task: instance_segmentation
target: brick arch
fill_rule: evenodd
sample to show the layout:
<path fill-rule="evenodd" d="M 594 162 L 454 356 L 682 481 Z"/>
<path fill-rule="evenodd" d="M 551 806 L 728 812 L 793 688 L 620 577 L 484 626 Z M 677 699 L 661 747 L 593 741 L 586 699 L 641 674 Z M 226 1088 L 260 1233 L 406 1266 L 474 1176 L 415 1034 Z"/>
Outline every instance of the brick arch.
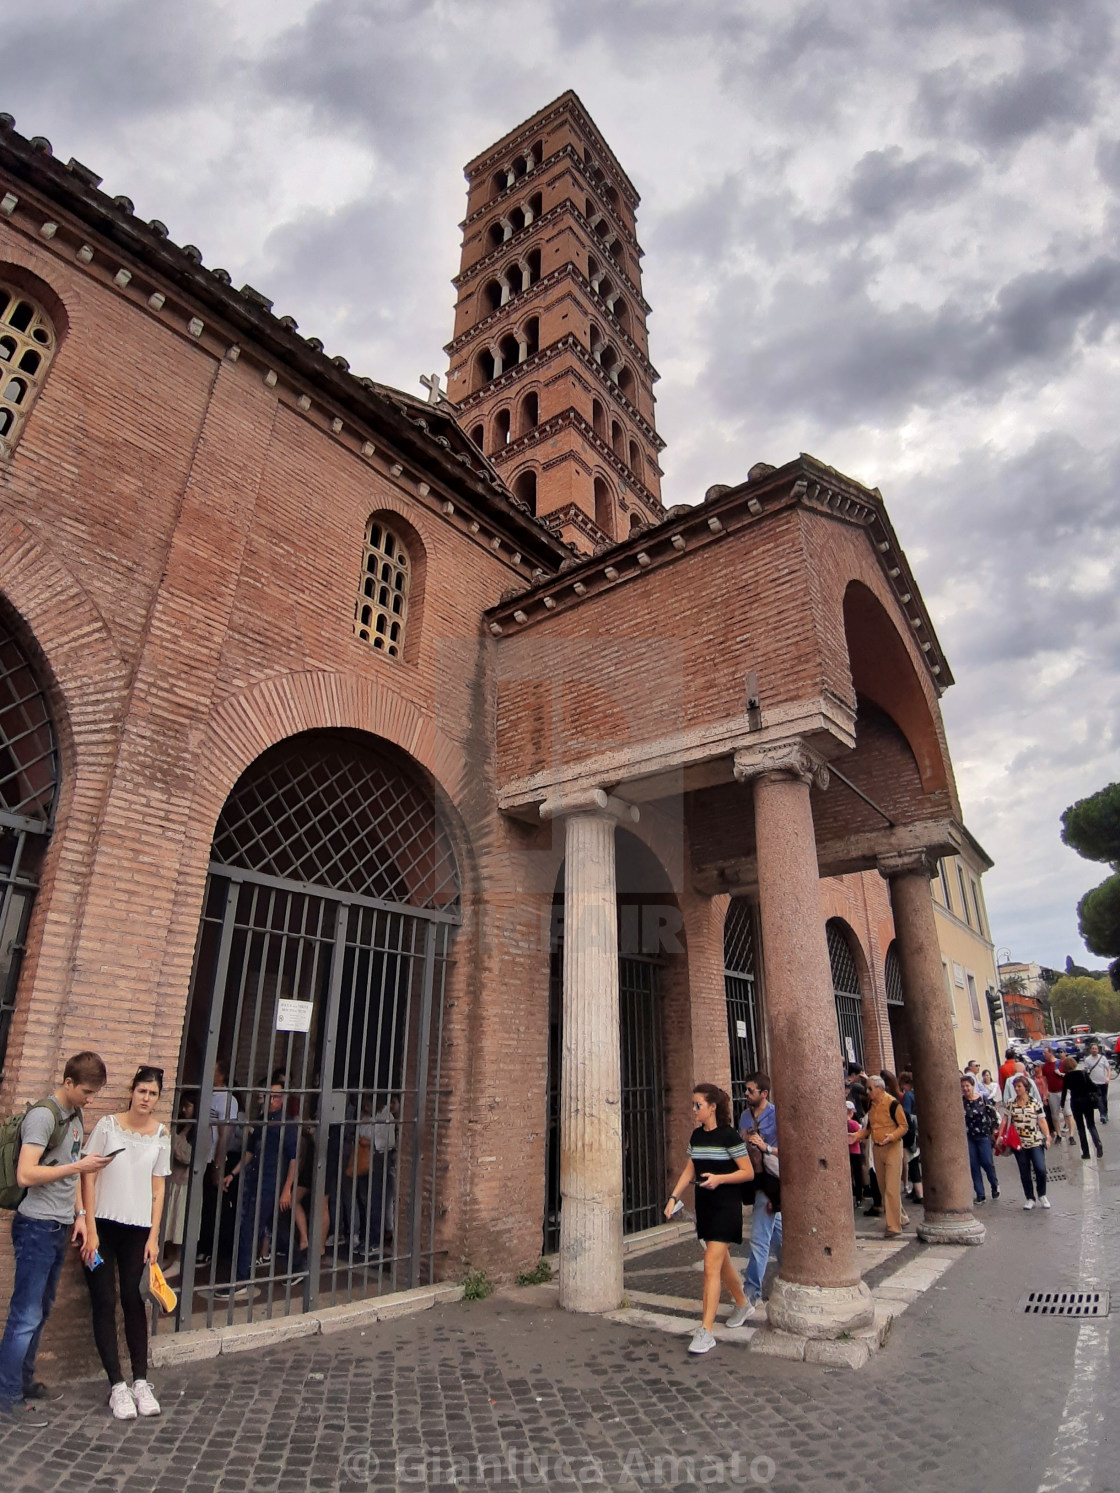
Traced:
<path fill-rule="evenodd" d="M 40 303 L 53 322 L 60 349 L 69 331 L 72 310 L 80 304 L 80 297 L 75 286 L 67 283 L 62 289 L 55 285 L 51 274 L 57 270 L 57 262 L 48 256 L 25 251 L 20 245 L 8 244 L 0 258 L 0 278 L 7 279 Z"/>
<path fill-rule="evenodd" d="M 289 737 L 312 730 L 349 729 L 387 740 L 409 755 L 431 782 L 457 857 L 464 908 L 477 897 L 474 857 L 459 807 L 465 790 L 462 750 L 404 697 L 375 678 L 325 670 L 280 674 L 227 697 L 215 710 L 199 743 L 188 838 L 182 849 L 169 934 L 160 967 L 157 1006 L 177 1014 L 177 1020 L 152 1033 L 154 1060 L 176 1068 L 211 844 L 218 817 L 237 779 L 266 749 Z"/>
<path fill-rule="evenodd" d="M 95 602 L 73 574 L 19 518 L 0 518 L 0 592 L 17 619 L 48 699 L 60 756 L 60 782 L 54 829 L 47 850 L 31 921 L 9 1046 L 4 1095 L 11 1097 L 41 1086 L 56 1069 L 55 1045 L 68 997 L 74 951 L 82 921 L 89 867 L 88 847 L 94 839 L 109 787 L 124 694 L 128 681 L 128 668 Z M 27 1036 L 31 990 L 36 990 L 36 1041 Z"/>
<path fill-rule="evenodd" d="M 866 585 L 856 579 L 848 583 L 843 600 L 843 620 L 850 672 L 855 693 L 868 699 L 895 722 L 911 747 L 925 793 L 948 789 L 951 781 L 946 755 L 934 715 L 906 643 L 884 605 Z"/>

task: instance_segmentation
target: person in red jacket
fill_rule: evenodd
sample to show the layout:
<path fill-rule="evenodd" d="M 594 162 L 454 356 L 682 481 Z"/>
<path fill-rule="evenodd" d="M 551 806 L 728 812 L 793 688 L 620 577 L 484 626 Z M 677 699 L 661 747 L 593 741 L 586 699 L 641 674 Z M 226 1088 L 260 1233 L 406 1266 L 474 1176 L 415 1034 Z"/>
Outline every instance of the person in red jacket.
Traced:
<path fill-rule="evenodd" d="M 1018 1069 L 1018 1060 L 1013 1049 L 1009 1047 L 1005 1053 L 1005 1058 L 998 1071 L 998 1079 L 1001 1091 L 1005 1089 L 1008 1080 Z"/>

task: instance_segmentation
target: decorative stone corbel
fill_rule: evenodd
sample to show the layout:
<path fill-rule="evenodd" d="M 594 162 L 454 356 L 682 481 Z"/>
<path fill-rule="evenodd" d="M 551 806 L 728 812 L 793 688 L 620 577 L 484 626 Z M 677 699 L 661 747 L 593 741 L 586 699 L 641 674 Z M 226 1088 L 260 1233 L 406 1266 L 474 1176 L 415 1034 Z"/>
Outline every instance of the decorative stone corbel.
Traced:
<path fill-rule="evenodd" d="M 748 782 L 769 773 L 784 773 L 798 778 L 823 790 L 829 786 L 829 772 L 825 759 L 810 749 L 800 737 L 792 740 L 764 744 L 735 750 L 733 760 L 734 777 L 737 781 Z"/>

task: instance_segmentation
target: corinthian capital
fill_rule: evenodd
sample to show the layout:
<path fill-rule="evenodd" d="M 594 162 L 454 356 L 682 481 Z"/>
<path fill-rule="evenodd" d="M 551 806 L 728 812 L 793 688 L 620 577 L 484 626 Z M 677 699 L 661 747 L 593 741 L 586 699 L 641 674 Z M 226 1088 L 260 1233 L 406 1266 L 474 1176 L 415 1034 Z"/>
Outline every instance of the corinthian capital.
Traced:
<path fill-rule="evenodd" d="M 783 773 L 824 789 L 829 785 L 829 772 L 824 759 L 811 749 L 799 737 L 790 740 L 764 744 L 735 751 L 733 768 L 735 779 L 746 782 L 770 773 Z"/>

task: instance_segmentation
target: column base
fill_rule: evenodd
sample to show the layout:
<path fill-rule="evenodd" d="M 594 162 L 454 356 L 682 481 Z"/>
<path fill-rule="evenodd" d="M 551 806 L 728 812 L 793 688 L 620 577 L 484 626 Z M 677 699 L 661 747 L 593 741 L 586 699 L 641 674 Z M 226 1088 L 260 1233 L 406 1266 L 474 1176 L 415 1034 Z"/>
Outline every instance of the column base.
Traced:
<path fill-rule="evenodd" d="M 917 1238 L 928 1244 L 975 1246 L 982 1244 L 986 1237 L 986 1228 L 969 1212 L 936 1212 L 926 1211 L 924 1219 L 917 1227 Z"/>
<path fill-rule="evenodd" d="M 774 1283 L 768 1306 L 769 1326 L 780 1331 L 811 1340 L 834 1339 L 855 1331 L 872 1326 L 874 1319 L 874 1305 L 870 1290 L 862 1280 L 853 1286 L 830 1287 L 806 1285 L 785 1281 L 779 1276 Z"/>
<path fill-rule="evenodd" d="M 558 1279 L 560 1308 L 570 1312 L 600 1314 L 617 1310 L 623 1297 L 622 1209 L 566 1197 L 562 1202 Z"/>

